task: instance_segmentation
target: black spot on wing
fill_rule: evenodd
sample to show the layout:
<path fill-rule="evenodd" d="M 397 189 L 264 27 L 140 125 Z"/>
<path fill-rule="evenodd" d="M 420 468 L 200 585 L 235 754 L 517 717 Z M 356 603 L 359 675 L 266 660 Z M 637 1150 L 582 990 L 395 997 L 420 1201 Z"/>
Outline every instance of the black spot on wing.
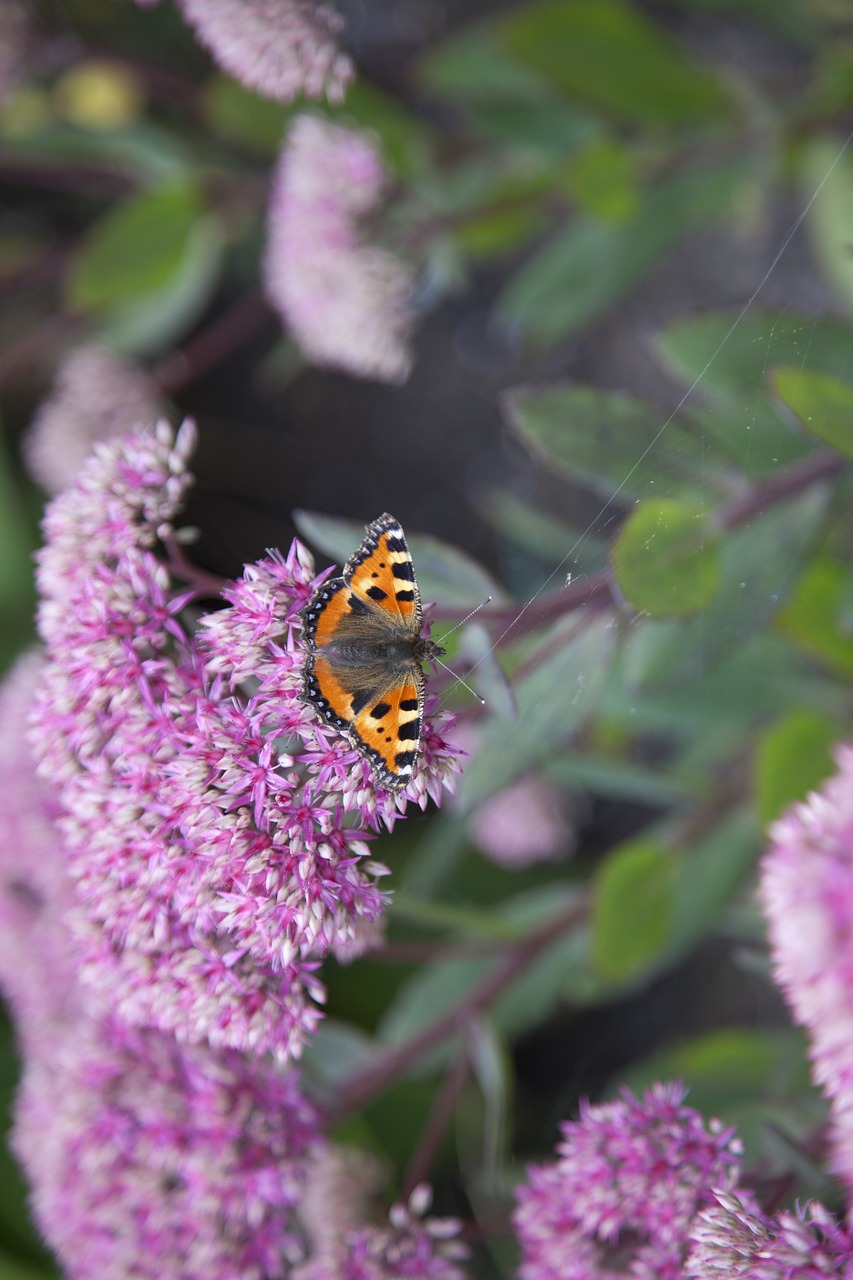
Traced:
<path fill-rule="evenodd" d="M 413 590 L 401 590 L 396 592 L 395 593 L 395 597 L 398 602 L 413 602 L 415 597 Z"/>
<path fill-rule="evenodd" d="M 403 562 L 395 562 L 392 567 L 392 572 L 394 577 L 405 581 L 414 582 L 414 572 L 412 563 L 409 559 Z"/>
<path fill-rule="evenodd" d="M 382 720 L 391 711 L 391 706 L 386 702 L 379 702 L 371 711 L 371 717 L 376 720 Z"/>
<path fill-rule="evenodd" d="M 415 697 L 414 699 L 405 699 L 400 701 L 400 709 L 406 711 L 417 711 L 418 707 L 418 701 Z"/>
<path fill-rule="evenodd" d="M 386 599 L 388 594 L 381 588 L 375 585 L 374 585 L 367 589 L 366 593 L 370 598 L 378 603 Z"/>
<path fill-rule="evenodd" d="M 416 718 L 406 723 L 399 725 L 397 732 L 400 740 L 412 740 L 417 741 L 419 734 L 419 725 Z"/>
<path fill-rule="evenodd" d="M 395 764 L 400 771 L 405 771 L 410 772 L 414 766 L 416 755 L 415 750 L 407 750 L 396 754 L 395 759 Z"/>
<path fill-rule="evenodd" d="M 389 551 L 407 553 L 407 549 L 405 541 L 402 536 L 396 536 L 389 534 L 386 545 Z"/>
<path fill-rule="evenodd" d="M 361 690 L 352 694 L 351 702 L 352 712 L 354 717 L 358 715 L 363 709 L 367 703 L 370 697 L 370 691 Z"/>

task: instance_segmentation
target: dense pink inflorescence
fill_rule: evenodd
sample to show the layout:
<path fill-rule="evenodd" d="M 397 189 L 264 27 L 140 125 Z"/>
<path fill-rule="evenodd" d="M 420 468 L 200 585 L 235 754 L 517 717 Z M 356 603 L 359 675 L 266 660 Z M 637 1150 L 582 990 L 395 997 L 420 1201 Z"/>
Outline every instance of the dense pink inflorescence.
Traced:
<path fill-rule="evenodd" d="M 42 402 L 24 440 L 24 453 L 30 472 L 48 493 L 59 493 L 73 481 L 97 442 L 126 432 L 135 426 L 153 424 L 160 415 L 161 407 L 156 385 L 143 370 L 103 347 L 91 345 L 74 349 L 65 358 L 57 372 L 50 396 Z"/>
<path fill-rule="evenodd" d="M 552 861 L 567 857 L 574 850 L 575 836 L 564 793 L 547 779 L 532 775 L 519 780 L 491 796 L 475 809 L 468 822 L 471 839 L 480 850 L 497 864 L 512 869 L 520 869 L 541 861 Z"/>
<path fill-rule="evenodd" d="M 307 358 L 315 363 L 339 368 L 356 375 L 397 383 L 406 377 L 410 366 L 408 301 L 413 287 L 411 272 L 391 253 L 363 241 L 359 223 L 378 204 L 386 183 L 377 150 L 367 135 L 303 113 L 294 119 L 278 165 L 269 212 L 265 275 L 267 293 Z"/>
<path fill-rule="evenodd" d="M 292 1280 L 465 1280 L 467 1273 L 462 1264 L 469 1251 L 459 1238 L 460 1222 L 455 1219 L 426 1216 L 432 1199 L 428 1188 L 421 1186 L 414 1191 L 407 1205 L 397 1205 L 392 1208 L 387 1224 L 377 1226 L 353 1226 L 345 1221 L 336 1228 L 334 1222 L 319 1238 L 314 1234 L 314 1251 L 311 1257 L 294 1271 Z"/>
<path fill-rule="evenodd" d="M 164 1276 L 207 1277 L 211 1280 L 268 1280 L 289 1275 L 289 1261 L 300 1252 L 294 1213 L 304 1175 L 304 1157 L 317 1138 L 317 1117 L 300 1092 L 297 1079 L 265 1058 L 199 1045 L 181 1045 L 167 1034 L 130 1028 L 116 1018 L 85 1019 L 54 1039 L 51 1053 L 28 1058 L 17 1102 L 13 1145 L 32 1185 L 35 1217 L 71 1280 L 108 1276 L 118 1280 L 157 1280 Z"/>
<path fill-rule="evenodd" d="M 821 1280 L 825 1277 L 848 1278 L 853 1267 L 853 1239 L 820 1204 L 813 1203 L 794 1212 L 784 1212 L 771 1219 L 764 1215 L 748 1194 L 718 1191 L 711 1206 L 700 1211 L 691 1228 L 692 1246 L 684 1268 L 684 1280 Z"/>
<path fill-rule="evenodd" d="M 67 921 L 74 900 L 56 802 L 27 751 L 26 722 L 32 698 L 46 676 L 43 656 L 32 654 L 21 659 L 0 688 L 0 777 L 5 799 L 0 815 L 0 986 L 14 1014 L 25 1065 L 16 1103 L 12 1144 L 31 1183 L 34 1218 L 72 1280 L 108 1275 L 113 1280 L 204 1276 L 210 1280 L 268 1280 L 289 1275 L 289 1261 L 302 1251 L 294 1213 L 307 1172 L 309 1155 L 318 1149 L 318 1117 L 301 1093 L 297 1077 L 265 1057 L 180 1043 L 160 1032 L 130 1027 L 117 1016 L 93 1014 L 93 994 L 78 984 L 75 942 Z"/>
<path fill-rule="evenodd" d="M 791 807 L 770 829 L 770 845 L 762 864 L 760 891 L 769 931 L 775 977 L 784 992 L 797 1022 L 808 1030 L 814 1077 L 831 1101 L 832 1165 L 849 1191 L 853 1192 L 853 939 L 853 744 L 837 748 L 838 772 L 804 802 Z"/>
<path fill-rule="evenodd" d="M 330 102 L 341 102 L 354 75 L 351 59 L 338 47 L 337 39 L 344 23 L 332 6 L 319 0 L 178 0 L 186 19 L 220 66 L 249 88 L 280 101 L 289 102 L 301 94 L 314 98 L 326 97 Z"/>
<path fill-rule="evenodd" d="M 53 502 L 45 518 L 46 544 L 39 557 L 40 629 L 47 657 L 34 709 L 32 739 L 43 776 L 55 796 L 76 906 L 69 914 L 90 999 L 134 1024 L 172 1032 L 182 1040 L 294 1056 L 316 1024 L 324 991 L 313 970 L 328 951 L 348 958 L 375 941 L 386 900 L 378 884 L 386 869 L 370 860 L 367 840 L 382 825 L 391 826 L 405 800 L 376 788 L 366 764 L 340 735 L 323 727 L 300 697 L 302 685 L 299 612 L 315 585 L 310 556 L 296 543 L 286 557 L 270 554 L 224 592 L 230 607 L 205 616 L 197 635 L 189 635 L 180 619 L 189 593 L 176 591 L 158 552 L 191 480 L 186 466 L 194 432 L 161 425 L 99 447 L 72 487 Z M 454 758 L 433 722 L 425 733 L 421 768 L 405 796 L 422 804 L 452 784 Z"/>
<path fill-rule="evenodd" d="M 579 1121 L 563 1124 L 557 1162 L 528 1169 L 527 1181 L 518 1189 L 514 1223 L 521 1250 L 520 1280 L 614 1280 L 625 1275 L 645 1280 L 680 1280 L 691 1224 L 700 1208 L 709 1203 L 712 1189 L 732 1187 L 739 1173 L 739 1149 L 731 1131 L 714 1126 L 708 1129 L 699 1113 L 683 1105 L 684 1089 L 677 1084 L 656 1085 L 639 1099 L 625 1089 L 620 1100 L 596 1106 L 583 1105 Z"/>

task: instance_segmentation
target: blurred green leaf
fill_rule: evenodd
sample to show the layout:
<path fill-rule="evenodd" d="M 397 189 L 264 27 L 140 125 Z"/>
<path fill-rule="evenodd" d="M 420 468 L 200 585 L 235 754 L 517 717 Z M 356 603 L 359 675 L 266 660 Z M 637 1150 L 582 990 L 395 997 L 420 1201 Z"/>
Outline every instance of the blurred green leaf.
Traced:
<path fill-rule="evenodd" d="M 202 91 L 202 102 L 208 124 L 212 130 L 230 143 L 241 144 L 264 159 L 272 159 L 277 155 L 283 140 L 286 123 L 292 111 L 281 104 L 260 96 L 230 76 L 212 76 Z"/>
<path fill-rule="evenodd" d="M 648 274 L 652 267 L 692 229 L 724 217 L 735 207 L 737 193 L 747 174 L 742 164 L 736 163 L 679 174 L 660 183 L 641 202 L 636 215 L 621 222 L 606 221 L 583 214 L 575 218 L 542 247 L 509 280 L 499 301 L 499 313 L 507 322 L 518 325 L 530 340 L 543 346 L 567 338 L 593 322 Z"/>
<path fill-rule="evenodd" d="M 127 303 L 132 299 L 156 292 L 168 284 L 181 268 L 193 233 L 202 211 L 201 195 L 193 184 L 179 183 L 139 194 L 111 211 L 93 227 L 72 267 L 67 283 L 68 299 L 73 307 L 88 312 Z"/>
<path fill-rule="evenodd" d="M 596 877 L 592 922 L 592 953 L 596 969 L 607 978 L 626 979 L 645 969 L 660 953 L 669 939 L 674 905 L 673 892 L 677 873 L 673 853 L 658 845 L 643 840 L 615 849 L 607 858 Z"/>
<path fill-rule="evenodd" d="M 762 722 L 781 713 L 794 702 L 805 702 L 830 711 L 837 707 L 838 691 L 834 683 L 806 667 L 785 639 L 763 632 L 731 647 L 723 657 L 706 668 L 701 650 L 694 653 L 693 675 L 679 662 L 680 652 L 676 650 L 673 665 L 679 678 L 667 681 L 665 636 L 687 624 L 644 620 L 627 635 L 603 701 L 603 713 L 608 721 L 633 733 L 662 733 L 699 753 L 706 745 L 723 743 L 723 750 L 730 752 L 742 747 L 745 734 Z M 650 665 L 655 681 L 646 683 L 641 678 Z M 692 769 L 700 766 L 682 758 L 682 767 Z"/>
<path fill-rule="evenodd" d="M 601 127 L 589 110 L 570 102 L 545 79 L 521 64 L 501 45 L 493 25 L 479 24 L 439 44 L 420 65 L 420 80 L 425 90 L 457 105 L 463 112 L 468 125 L 483 136 L 509 146 L 515 145 L 554 156 L 562 161 L 578 147 L 587 144 L 599 134 Z"/>
<path fill-rule="evenodd" d="M 683 616 L 698 612 L 711 602 L 722 580 L 719 550 L 721 538 L 709 523 L 706 513 L 671 499 L 650 499 L 640 504 L 623 525 L 614 545 L 613 556 L 614 574 L 620 590 L 633 608 L 655 617 Z"/>
<path fill-rule="evenodd" d="M 620 119 L 649 127 L 664 126 L 679 128 L 691 122 L 712 120 L 721 113 L 725 99 L 711 75 L 702 67 L 687 60 L 664 31 L 623 0 L 538 0 L 515 11 L 500 24 L 500 34 L 505 46 L 530 67 L 549 78 L 560 89 L 596 105 Z"/>
<path fill-rule="evenodd" d="M 165 184 L 188 181 L 195 169 L 196 163 L 192 149 L 179 134 L 144 121 L 118 129 L 102 130 L 87 130 L 65 123 L 53 123 L 52 118 L 49 126 L 35 134 L 30 132 L 18 139 L 4 137 L 3 146 L 11 151 L 24 153 L 29 164 L 42 165 L 47 174 L 56 166 L 77 162 L 104 166 L 105 176 L 118 173 L 134 180 L 144 187 L 158 188 Z"/>
<path fill-rule="evenodd" d="M 683 955 L 695 946 L 717 922 L 723 909 L 752 873 L 763 844 L 762 835 L 751 809 L 744 805 L 727 811 L 721 808 L 720 818 L 706 833 L 696 836 L 691 833 L 684 855 L 678 863 L 678 877 L 674 893 L 675 899 L 670 955 Z"/>
<path fill-rule="evenodd" d="M 851 209 L 853 205 L 853 157 L 849 145 L 850 139 L 842 136 L 811 137 L 803 146 L 801 165 L 804 191 L 809 203 L 807 207 L 807 224 L 811 234 L 811 242 L 825 279 L 839 301 L 849 312 L 853 311 L 853 230 L 851 226 Z"/>
<path fill-rule="evenodd" d="M 374 1040 L 358 1027 L 328 1016 L 319 1025 L 307 1044 L 303 1065 L 307 1078 L 318 1080 L 322 1088 L 338 1087 L 341 1082 L 365 1069 L 376 1049 Z"/>
<path fill-rule="evenodd" d="M 850 566 L 828 557 L 821 557 L 813 562 L 801 579 L 793 596 L 778 615 L 777 626 L 806 652 L 817 658 L 832 671 L 844 678 L 853 677 L 853 634 L 844 613 L 851 584 Z"/>
<path fill-rule="evenodd" d="M 802 368 L 778 367 L 771 372 L 771 383 L 774 392 L 797 416 L 810 434 L 817 437 L 848 458 L 853 458 L 853 384 L 841 381 L 832 375 Z"/>
<path fill-rule="evenodd" d="M 629 148 L 607 137 L 582 150 L 571 160 L 568 170 L 569 188 L 573 197 L 580 207 L 593 215 L 618 222 L 626 220 L 636 212 L 641 199 L 641 192 L 638 185 L 637 160 Z"/>
<path fill-rule="evenodd" d="M 431 536 L 406 532 L 406 536 L 414 562 L 421 596 L 425 602 L 434 602 L 448 606 L 472 607 L 490 594 L 495 601 L 505 598 L 502 589 L 476 561 L 454 547 Z M 295 510 L 292 515 L 296 527 L 302 537 L 342 566 L 364 539 L 364 527 L 356 522 L 305 510 Z"/>
<path fill-rule="evenodd" d="M 58 1274 L 54 1267 L 37 1268 L 4 1254 L 0 1252 L 0 1280 L 50 1280 Z"/>
<path fill-rule="evenodd" d="M 610 758 L 585 752 L 579 753 L 561 753 L 545 767 L 546 776 L 566 785 L 601 797 L 650 805 L 668 805 L 689 799 L 699 798 L 704 790 L 703 779 L 685 777 L 674 769 L 658 763 L 655 767 L 646 767 L 628 760 Z"/>
<path fill-rule="evenodd" d="M 97 326 L 106 345 L 129 356 L 146 356 L 167 348 L 184 334 L 199 317 L 212 296 L 220 275 L 223 245 L 223 236 L 218 222 L 212 214 L 199 219 L 188 237 L 183 258 L 169 281 L 159 289 L 139 296 L 128 304 L 120 304 L 99 314 Z"/>
<path fill-rule="evenodd" d="M 648 623 L 631 637 L 632 653 L 631 681 L 647 684 L 703 681 L 725 654 L 755 634 L 775 616 L 793 590 L 825 519 L 829 494 L 824 486 L 813 486 L 805 492 L 755 518 L 748 525 L 726 534 L 720 549 L 721 580 L 713 599 L 698 617 Z"/>
<path fill-rule="evenodd" d="M 771 402 L 768 372 L 775 366 L 815 370 L 843 377 L 849 366 L 851 339 L 849 326 L 832 318 L 798 315 L 787 310 L 783 315 L 751 308 L 746 315 L 712 313 L 671 324 L 659 337 L 657 347 L 664 367 L 688 386 L 690 393 L 684 412 L 691 409 L 700 428 L 724 446 L 749 478 L 762 476 L 809 454 L 810 444 L 791 431 Z"/>
<path fill-rule="evenodd" d="M 426 171 L 432 145 L 432 136 L 430 128 L 421 115 L 407 109 L 399 94 L 393 95 L 384 91 L 374 82 L 365 77 L 359 77 L 347 89 L 345 115 L 347 121 L 353 120 L 360 126 L 378 135 L 383 161 L 395 176 L 411 180 Z"/>
<path fill-rule="evenodd" d="M 503 414 L 525 446 L 554 470 L 589 487 L 607 500 L 618 494 L 627 499 L 647 497 L 652 484 L 656 493 L 694 491 L 706 476 L 706 462 L 701 444 L 674 422 L 667 423 L 658 410 L 635 398 L 582 385 L 544 386 L 511 389 L 500 398 Z"/>
<path fill-rule="evenodd" d="M 489 1011 L 496 1028 L 511 1038 L 534 1026 L 567 997 L 567 989 L 586 987 L 587 945 L 585 930 L 578 926 L 556 940 L 535 963 L 525 970 Z M 402 1044 L 463 1000 L 473 987 L 506 958 L 504 949 L 494 955 L 437 961 L 424 966 L 401 985 L 380 1022 L 378 1034 L 383 1043 Z M 524 893 L 500 904 L 495 914 L 515 929 L 526 931 L 545 926 L 549 918 L 567 906 L 576 895 L 573 888 L 557 883 Z M 455 1036 L 416 1064 L 412 1072 L 419 1074 L 431 1071 L 449 1059 L 459 1042 Z"/>
<path fill-rule="evenodd" d="M 835 771 L 832 748 L 842 733 L 837 720 L 809 708 L 795 708 L 780 718 L 765 731 L 757 746 L 755 765 L 755 793 L 759 815 L 764 824 L 771 822 L 792 802 L 802 799 Z"/>
<path fill-rule="evenodd" d="M 581 724 L 594 714 L 605 686 L 615 642 L 615 631 L 609 619 L 592 618 L 579 625 L 576 618 L 560 624 L 544 635 L 540 658 L 531 657 L 528 672 L 513 682 L 519 716 L 509 733 L 505 720 L 489 719 L 483 726 L 478 745 L 468 761 L 460 782 L 460 801 L 467 809 L 552 757 L 555 749 L 569 743 Z"/>
<path fill-rule="evenodd" d="M 764 1124 L 772 1122 L 772 1112 L 782 1100 L 817 1096 L 811 1083 L 806 1059 L 803 1033 L 792 1028 L 763 1029 L 742 1027 L 725 1027 L 706 1032 L 657 1052 L 628 1071 L 627 1084 L 640 1091 L 660 1079 L 682 1079 L 690 1090 L 689 1103 L 707 1116 L 718 1116 L 727 1123 L 743 1123 L 746 1108 L 757 1104 L 762 1108 Z M 754 1160 L 760 1153 L 753 1147 L 751 1153 Z"/>

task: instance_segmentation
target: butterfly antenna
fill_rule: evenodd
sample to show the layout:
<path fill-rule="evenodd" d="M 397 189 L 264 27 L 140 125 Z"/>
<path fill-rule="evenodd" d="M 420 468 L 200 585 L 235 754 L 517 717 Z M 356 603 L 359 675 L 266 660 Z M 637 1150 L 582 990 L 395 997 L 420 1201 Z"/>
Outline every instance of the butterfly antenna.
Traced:
<path fill-rule="evenodd" d="M 464 617 L 440 637 L 438 643 L 443 643 L 446 638 L 451 635 L 464 624 L 482 608 L 491 602 L 492 597 L 489 595 L 469 612 L 469 614 Z"/>
<path fill-rule="evenodd" d="M 439 658 L 434 655 L 432 660 L 450 674 L 456 682 L 460 684 L 482 705 L 486 705 L 484 698 L 480 695 L 460 676 Z"/>

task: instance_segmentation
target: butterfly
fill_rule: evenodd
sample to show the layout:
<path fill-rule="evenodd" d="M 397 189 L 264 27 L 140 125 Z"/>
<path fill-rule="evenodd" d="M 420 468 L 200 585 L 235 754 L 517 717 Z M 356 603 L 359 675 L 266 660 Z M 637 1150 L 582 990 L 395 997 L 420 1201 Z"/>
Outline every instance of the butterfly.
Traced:
<path fill-rule="evenodd" d="M 387 512 L 366 526 L 364 541 L 346 563 L 341 576 L 325 580 L 300 612 L 307 654 L 304 667 L 302 699 L 317 709 L 324 722 L 340 729 L 371 766 L 376 782 L 393 792 L 403 789 L 414 775 L 420 741 L 425 692 L 424 662 L 443 656 L 446 650 L 422 636 L 422 607 L 412 560 L 400 523 Z"/>

